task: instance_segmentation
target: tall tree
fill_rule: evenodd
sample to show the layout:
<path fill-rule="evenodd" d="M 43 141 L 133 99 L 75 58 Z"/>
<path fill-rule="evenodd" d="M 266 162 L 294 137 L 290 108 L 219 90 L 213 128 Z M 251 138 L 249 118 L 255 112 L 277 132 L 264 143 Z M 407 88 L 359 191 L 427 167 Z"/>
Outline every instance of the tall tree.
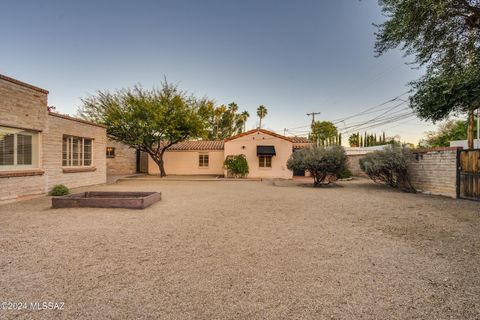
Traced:
<path fill-rule="evenodd" d="M 318 146 L 322 145 L 323 146 L 333 144 L 333 140 L 337 135 L 338 131 L 336 126 L 332 122 L 328 121 L 317 121 L 312 124 L 310 139 L 313 142 Z"/>
<path fill-rule="evenodd" d="M 262 105 L 260 105 L 257 109 L 257 115 L 259 118 L 259 128 L 261 128 L 262 124 L 262 119 L 266 116 L 268 112 L 266 107 Z"/>
<path fill-rule="evenodd" d="M 422 147 L 446 147 L 450 146 L 450 141 L 457 140 L 465 140 L 467 137 L 466 131 L 467 132 L 468 123 L 466 121 L 458 120 L 449 120 L 439 126 L 437 130 L 435 131 L 428 132 L 426 139 L 421 143 Z"/>
<path fill-rule="evenodd" d="M 392 48 L 399 47 L 410 55 L 414 55 L 416 64 L 427 66 L 427 74 L 418 81 L 412 83 L 415 93 L 410 99 L 411 106 L 421 118 L 431 120 L 435 122 L 447 118 L 450 114 L 467 113 L 469 120 L 468 133 L 469 147 L 473 148 L 473 124 L 474 110 L 480 107 L 480 67 L 479 59 L 480 45 L 480 0 L 378 0 L 388 20 L 378 26 L 378 32 L 376 36 L 376 53 L 380 55 Z"/>
<path fill-rule="evenodd" d="M 211 140 L 221 140 L 244 131 L 245 125 L 249 115 L 248 112 L 244 111 L 242 113 L 238 113 L 238 105 L 233 102 L 225 106 L 224 104 L 217 107 L 212 103 L 207 104 L 202 108 L 201 113 L 205 119 L 207 126 L 204 138 Z"/>
<path fill-rule="evenodd" d="M 134 148 L 148 153 L 158 166 L 161 177 L 166 176 L 163 157 L 165 152 L 173 145 L 190 138 L 200 137 L 204 132 L 205 123 L 200 111 L 209 102 L 205 99 L 198 99 L 181 90 L 176 86 L 164 81 L 160 89 L 147 90 L 139 86 L 129 89 L 119 90 L 113 93 L 105 91 L 98 91 L 96 95 L 83 99 L 79 112 L 81 117 L 107 126 L 107 135 Z"/>
<path fill-rule="evenodd" d="M 250 116 L 249 112 L 248 111 L 244 111 L 241 113 L 241 117 L 243 124 L 243 130 L 245 133 L 246 129 L 246 123 L 248 119 Z"/>

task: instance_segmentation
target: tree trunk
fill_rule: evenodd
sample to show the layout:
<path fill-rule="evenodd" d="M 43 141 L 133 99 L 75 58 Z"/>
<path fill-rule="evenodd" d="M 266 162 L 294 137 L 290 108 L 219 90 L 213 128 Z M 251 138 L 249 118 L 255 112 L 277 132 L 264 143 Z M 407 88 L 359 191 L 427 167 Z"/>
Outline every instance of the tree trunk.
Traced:
<path fill-rule="evenodd" d="M 160 177 L 164 177 L 167 175 L 164 168 L 163 153 L 163 152 L 159 154 L 161 155 L 154 154 L 156 155 L 151 154 L 151 157 L 158 166 L 159 168 Z"/>
<path fill-rule="evenodd" d="M 474 111 L 472 110 L 470 110 L 468 114 L 468 124 L 467 135 L 468 149 L 473 149 L 474 147 L 474 128 L 475 124 Z"/>

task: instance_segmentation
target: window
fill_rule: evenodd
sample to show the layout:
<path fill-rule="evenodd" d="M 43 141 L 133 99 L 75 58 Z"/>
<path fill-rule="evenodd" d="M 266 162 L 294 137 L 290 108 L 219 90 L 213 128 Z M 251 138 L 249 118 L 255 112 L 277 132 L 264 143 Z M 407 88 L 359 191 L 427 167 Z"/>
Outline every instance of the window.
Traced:
<path fill-rule="evenodd" d="M 208 153 L 204 154 L 199 154 L 199 167 L 208 167 L 209 165 L 209 157 Z"/>
<path fill-rule="evenodd" d="M 271 168 L 272 166 L 272 157 L 270 156 L 259 156 L 259 167 L 262 168 Z"/>
<path fill-rule="evenodd" d="M 62 166 L 90 166 L 92 163 L 92 139 L 70 136 L 63 136 L 62 159 Z"/>
<path fill-rule="evenodd" d="M 0 127 L 0 169 L 14 169 L 24 167 L 32 167 L 36 165 L 38 156 L 37 133 L 14 128 Z"/>
<path fill-rule="evenodd" d="M 115 158 L 115 148 L 111 147 L 107 147 L 106 150 L 106 157 L 109 158 Z"/>

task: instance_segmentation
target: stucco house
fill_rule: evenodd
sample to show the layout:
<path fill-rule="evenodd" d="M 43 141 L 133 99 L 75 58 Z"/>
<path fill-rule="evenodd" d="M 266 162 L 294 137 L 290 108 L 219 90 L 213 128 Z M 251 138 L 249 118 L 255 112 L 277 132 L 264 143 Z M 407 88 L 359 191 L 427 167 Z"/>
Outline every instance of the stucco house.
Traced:
<path fill-rule="evenodd" d="M 0 74 L 0 203 L 4 203 L 45 194 L 56 184 L 63 184 L 70 188 L 106 183 L 106 128 L 100 125 L 49 111 L 47 105 L 48 91 Z"/>
<path fill-rule="evenodd" d="M 223 165 L 224 160 L 230 155 L 244 154 L 249 164 L 249 178 L 278 178 L 291 179 L 294 173 L 285 166 L 294 149 L 308 145 L 308 139 L 301 137 L 288 137 L 263 129 L 255 129 L 231 137 L 224 140 L 212 141 L 185 141 L 172 146 L 164 154 L 165 169 L 168 175 L 226 175 Z M 159 175 L 159 169 L 155 162 L 149 157 L 148 174 Z"/>

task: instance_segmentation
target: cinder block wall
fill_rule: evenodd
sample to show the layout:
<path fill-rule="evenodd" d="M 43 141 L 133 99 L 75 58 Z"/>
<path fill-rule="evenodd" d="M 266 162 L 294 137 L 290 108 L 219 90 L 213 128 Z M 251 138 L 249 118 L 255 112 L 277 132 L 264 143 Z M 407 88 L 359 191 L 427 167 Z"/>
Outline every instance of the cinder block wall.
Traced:
<path fill-rule="evenodd" d="M 136 174 L 136 150 L 120 142 L 109 139 L 107 139 L 107 147 L 111 147 L 115 148 L 115 158 L 106 158 L 107 164 L 107 175 L 115 175 Z"/>
<path fill-rule="evenodd" d="M 39 132 L 39 136 L 46 129 L 47 107 L 47 99 L 48 91 L 25 84 L 21 83 L 14 79 L 0 75 L 0 126 L 28 129 Z M 37 172 L 37 175 L 26 176 L 23 174 L 5 176 L 0 173 L 0 204 L 21 199 L 25 199 L 40 195 L 45 193 L 45 174 Z M 40 153 L 39 165 L 41 170 L 41 155 Z"/>
<path fill-rule="evenodd" d="M 103 127 L 85 123 L 56 114 L 49 114 L 47 119 L 48 121 L 47 129 L 43 135 L 43 161 L 47 179 L 47 189 L 49 192 L 55 184 L 63 184 L 70 188 L 106 183 L 106 129 Z M 63 135 L 69 135 L 93 139 L 92 148 L 92 163 L 93 171 L 75 172 L 66 172 L 62 166 L 62 143 Z"/>
<path fill-rule="evenodd" d="M 441 195 L 456 198 L 456 182 L 457 166 L 456 161 L 457 153 L 456 148 L 441 148 L 443 149 L 422 150 L 413 152 L 409 167 L 409 173 L 412 184 L 417 190 L 417 191 L 430 194 Z"/>

